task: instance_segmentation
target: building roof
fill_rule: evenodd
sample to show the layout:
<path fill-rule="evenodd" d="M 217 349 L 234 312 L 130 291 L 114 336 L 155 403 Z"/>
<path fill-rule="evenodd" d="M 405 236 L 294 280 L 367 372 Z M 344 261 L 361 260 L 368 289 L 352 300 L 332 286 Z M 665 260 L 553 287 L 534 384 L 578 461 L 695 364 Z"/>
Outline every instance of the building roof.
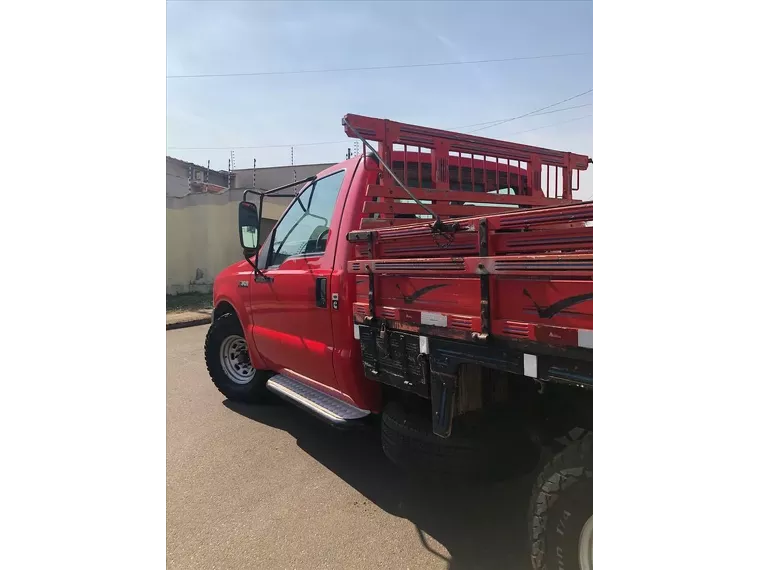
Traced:
<path fill-rule="evenodd" d="M 208 167 L 173 157 L 167 155 L 166 159 L 189 166 L 192 166 L 199 169 L 206 170 L 224 175 L 228 175 L 230 173 L 226 170 L 216 170 Z"/>
<path fill-rule="evenodd" d="M 277 169 L 290 169 L 294 168 L 296 169 L 304 167 L 323 167 L 322 169 L 332 166 L 337 162 L 330 162 L 326 163 L 313 163 L 305 164 L 285 165 L 262 167 L 256 167 L 255 170 L 257 171 L 261 171 Z M 233 169 L 232 174 L 239 172 L 248 171 L 252 171 L 254 170 L 253 166 L 248 168 Z"/>

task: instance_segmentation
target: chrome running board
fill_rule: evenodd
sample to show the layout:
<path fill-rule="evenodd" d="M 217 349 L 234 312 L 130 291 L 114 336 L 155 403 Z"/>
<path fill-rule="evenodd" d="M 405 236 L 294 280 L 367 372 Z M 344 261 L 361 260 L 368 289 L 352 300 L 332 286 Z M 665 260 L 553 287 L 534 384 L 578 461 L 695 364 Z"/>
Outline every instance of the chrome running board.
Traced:
<path fill-rule="evenodd" d="M 356 407 L 292 378 L 281 374 L 277 374 L 269 379 L 266 385 L 269 390 L 281 397 L 288 400 L 336 426 L 347 427 L 370 415 L 371 412 Z"/>

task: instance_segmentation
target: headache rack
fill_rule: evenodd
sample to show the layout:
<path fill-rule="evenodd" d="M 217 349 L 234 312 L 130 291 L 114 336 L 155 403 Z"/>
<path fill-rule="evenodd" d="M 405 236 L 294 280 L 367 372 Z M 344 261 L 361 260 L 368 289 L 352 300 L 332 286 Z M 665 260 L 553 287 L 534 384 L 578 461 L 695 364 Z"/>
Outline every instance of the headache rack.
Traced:
<path fill-rule="evenodd" d="M 366 154 L 366 141 L 376 141 L 379 159 L 377 180 L 367 185 L 361 229 L 405 225 L 432 218 L 431 211 L 440 219 L 486 215 L 514 208 L 526 208 L 578 203 L 572 196 L 579 188 L 581 172 L 587 169 L 592 160 L 586 156 L 504 141 L 352 114 L 348 114 L 343 119 L 346 135 L 363 139 Z"/>

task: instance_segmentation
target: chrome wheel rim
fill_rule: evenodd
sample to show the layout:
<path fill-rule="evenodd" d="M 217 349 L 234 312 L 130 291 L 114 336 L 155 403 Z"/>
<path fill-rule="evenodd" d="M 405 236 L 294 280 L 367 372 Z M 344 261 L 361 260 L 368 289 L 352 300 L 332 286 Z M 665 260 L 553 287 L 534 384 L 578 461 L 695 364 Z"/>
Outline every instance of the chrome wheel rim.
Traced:
<path fill-rule="evenodd" d="M 580 535 L 578 552 L 579 554 L 579 562 L 580 570 L 592 570 L 592 541 L 593 527 L 592 514 L 586 522 L 583 527 Z"/>
<path fill-rule="evenodd" d="M 255 370 L 251 363 L 245 339 L 237 335 L 229 335 L 222 343 L 220 349 L 220 358 L 223 369 L 228 378 L 237 384 L 243 385 L 248 383 L 252 380 Z"/>

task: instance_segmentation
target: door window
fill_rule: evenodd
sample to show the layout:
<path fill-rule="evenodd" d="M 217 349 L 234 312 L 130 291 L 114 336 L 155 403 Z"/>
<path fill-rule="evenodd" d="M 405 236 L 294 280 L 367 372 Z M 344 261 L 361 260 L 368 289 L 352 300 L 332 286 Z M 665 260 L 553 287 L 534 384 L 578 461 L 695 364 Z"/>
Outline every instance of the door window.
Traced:
<path fill-rule="evenodd" d="M 328 234 L 338 194 L 345 174 L 344 170 L 314 182 L 294 200 L 271 235 L 271 256 L 266 265 L 270 267 L 278 266 L 292 256 L 317 256 L 323 254 L 326 248 Z"/>

